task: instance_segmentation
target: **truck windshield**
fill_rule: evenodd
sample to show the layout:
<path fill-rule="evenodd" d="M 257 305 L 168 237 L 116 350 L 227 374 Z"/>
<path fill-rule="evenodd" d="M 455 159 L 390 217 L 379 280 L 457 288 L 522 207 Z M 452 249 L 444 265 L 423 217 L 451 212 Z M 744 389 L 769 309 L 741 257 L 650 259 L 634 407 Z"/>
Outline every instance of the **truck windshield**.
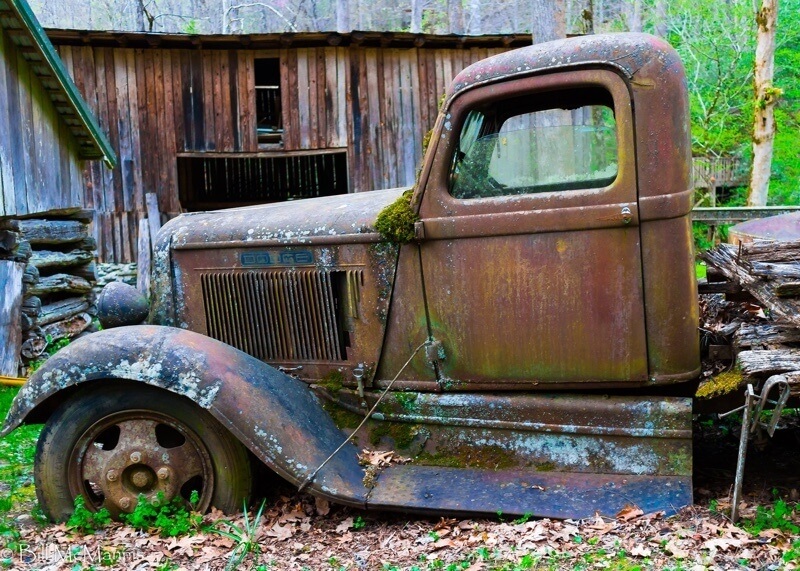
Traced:
<path fill-rule="evenodd" d="M 470 110 L 462 128 L 458 151 L 453 163 L 450 191 L 454 197 L 464 199 L 514 195 L 606 187 L 616 179 L 618 167 L 616 127 L 613 110 L 606 105 L 586 105 L 571 109 L 546 109 L 503 116 L 491 110 Z"/>

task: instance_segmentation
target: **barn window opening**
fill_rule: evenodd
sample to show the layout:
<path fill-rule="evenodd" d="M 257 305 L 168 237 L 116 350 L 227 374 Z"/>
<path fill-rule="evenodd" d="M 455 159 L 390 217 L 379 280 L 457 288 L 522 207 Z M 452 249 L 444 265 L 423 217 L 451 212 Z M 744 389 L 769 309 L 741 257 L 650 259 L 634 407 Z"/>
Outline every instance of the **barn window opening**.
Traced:
<path fill-rule="evenodd" d="M 257 129 L 259 143 L 272 144 L 280 144 L 282 140 L 283 128 L 280 82 L 280 58 L 256 58 L 254 64 Z"/>
<path fill-rule="evenodd" d="M 179 194 L 182 208 L 188 211 L 211 210 L 348 193 L 347 155 L 345 149 L 308 152 L 304 151 L 266 154 L 219 156 L 221 155 L 183 154 L 178 157 L 178 174 Z"/>

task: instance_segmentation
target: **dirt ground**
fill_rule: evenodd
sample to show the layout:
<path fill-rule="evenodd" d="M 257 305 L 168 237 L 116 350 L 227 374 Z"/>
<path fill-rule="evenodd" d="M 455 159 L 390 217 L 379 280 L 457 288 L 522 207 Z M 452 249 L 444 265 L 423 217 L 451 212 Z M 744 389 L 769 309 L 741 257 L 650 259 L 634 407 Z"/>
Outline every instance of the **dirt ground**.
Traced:
<path fill-rule="evenodd" d="M 795 569 L 800 561 L 800 538 L 790 530 L 765 529 L 753 534 L 729 523 L 724 514 L 729 508 L 738 442 L 737 427 L 699 419 L 695 426 L 695 505 L 668 519 L 659 514 L 644 514 L 634 509 L 624 510 L 615 518 L 594 518 L 582 521 L 471 519 L 413 519 L 401 514 L 375 514 L 335 506 L 306 495 L 293 494 L 290 489 L 279 490 L 258 523 L 235 520 L 238 531 L 222 523 L 221 514 L 210 514 L 203 522 L 233 532 L 234 538 L 203 530 L 180 538 L 163 538 L 113 523 L 93 535 L 81 536 L 60 525 L 40 526 L 30 514 L 31 506 L 22 506 L 13 517 L 21 532 L 21 539 L 8 545 L 0 554 L 0 563 L 8 568 L 77 571 L 86 569 L 167 570 L 179 569 L 396 570 L 427 570 L 618 569 Z M 793 428 L 779 432 L 773 440 L 751 447 L 748 456 L 743 517 L 753 521 L 757 505 L 769 506 L 780 496 L 793 508 L 798 498 L 800 457 L 797 453 L 800 419 L 790 418 Z M 785 520 L 800 526 L 797 512 L 792 512 Z"/>

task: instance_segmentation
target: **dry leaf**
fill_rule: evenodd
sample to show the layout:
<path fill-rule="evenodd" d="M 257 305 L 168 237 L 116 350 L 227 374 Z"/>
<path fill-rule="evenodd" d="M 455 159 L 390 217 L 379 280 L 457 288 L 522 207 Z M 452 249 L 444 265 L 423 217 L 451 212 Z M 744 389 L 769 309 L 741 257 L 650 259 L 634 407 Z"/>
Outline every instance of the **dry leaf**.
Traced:
<path fill-rule="evenodd" d="M 630 553 L 632 556 L 639 557 L 648 557 L 652 554 L 652 550 L 650 548 L 644 547 L 642 544 L 638 543 L 631 549 Z"/>
<path fill-rule="evenodd" d="M 315 497 L 315 509 L 317 514 L 321 516 L 329 515 L 330 511 L 330 505 L 329 501 L 323 498 Z"/>
<path fill-rule="evenodd" d="M 294 533 L 294 528 L 290 525 L 282 526 L 278 523 L 276 523 L 266 531 L 265 535 L 269 537 L 273 537 L 281 541 L 286 540 L 292 537 Z"/>
<path fill-rule="evenodd" d="M 344 520 L 336 527 L 335 532 L 342 534 L 346 532 L 353 527 L 354 520 L 353 517 L 349 517 Z"/>
<path fill-rule="evenodd" d="M 636 506 L 632 505 L 627 505 L 621 510 L 616 514 L 616 518 L 621 521 L 626 522 L 630 521 L 645 514 L 641 509 Z"/>
<path fill-rule="evenodd" d="M 676 558 L 679 559 L 684 559 L 688 557 L 689 553 L 678 546 L 675 542 L 675 540 L 671 540 L 665 545 L 664 549 Z"/>

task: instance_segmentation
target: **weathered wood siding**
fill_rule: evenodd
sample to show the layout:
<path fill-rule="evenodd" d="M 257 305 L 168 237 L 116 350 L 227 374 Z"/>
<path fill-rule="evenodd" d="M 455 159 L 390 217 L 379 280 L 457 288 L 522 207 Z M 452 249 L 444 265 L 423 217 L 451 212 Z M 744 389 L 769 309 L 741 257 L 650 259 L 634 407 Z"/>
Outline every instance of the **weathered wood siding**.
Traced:
<path fill-rule="evenodd" d="M 83 161 L 77 158 L 75 141 L 37 77 L 32 71 L 29 63 L 4 30 L 0 28 L 0 216 L 21 215 L 83 205 Z"/>
<path fill-rule="evenodd" d="M 107 133 L 119 157 L 119 164 L 112 172 L 98 163 L 90 165 L 86 173 L 85 205 L 98 211 L 97 228 L 100 258 L 104 261 L 136 261 L 138 223 L 145 214 L 144 194 L 155 191 L 164 219 L 181 212 L 178 188 L 177 153 L 198 152 L 257 152 L 254 58 L 280 58 L 282 111 L 284 124 L 283 151 L 347 148 L 351 193 L 413 184 L 421 157 L 423 137 L 435 122 L 439 101 L 449 81 L 466 65 L 504 50 L 479 48 L 463 49 L 399 49 L 364 47 L 321 47 L 260 50 L 160 49 L 61 45 L 58 49 L 77 85 Z"/>

